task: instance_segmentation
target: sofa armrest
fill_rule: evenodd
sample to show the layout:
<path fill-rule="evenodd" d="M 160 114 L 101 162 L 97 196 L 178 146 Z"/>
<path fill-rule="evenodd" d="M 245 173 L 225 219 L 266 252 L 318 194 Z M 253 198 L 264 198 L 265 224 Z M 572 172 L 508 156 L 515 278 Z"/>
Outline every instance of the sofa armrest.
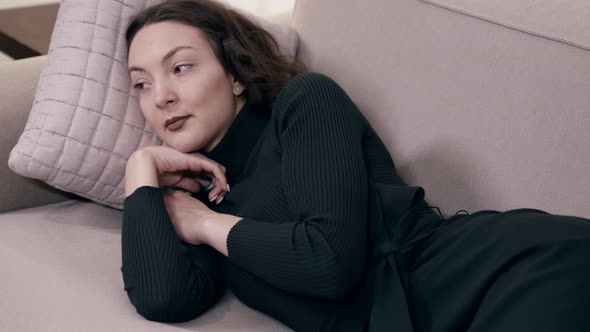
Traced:
<path fill-rule="evenodd" d="M 27 121 L 29 112 L 31 108 L 39 76 L 46 61 L 46 56 L 39 56 L 0 64 L 0 113 L 0 123 L 2 127 L 0 131 L 0 185 L 0 212 L 4 212 L 48 204 L 70 199 L 74 196 L 55 189 L 40 181 L 26 178 L 19 175 L 10 170 L 8 166 L 9 153 L 15 145 Z"/>

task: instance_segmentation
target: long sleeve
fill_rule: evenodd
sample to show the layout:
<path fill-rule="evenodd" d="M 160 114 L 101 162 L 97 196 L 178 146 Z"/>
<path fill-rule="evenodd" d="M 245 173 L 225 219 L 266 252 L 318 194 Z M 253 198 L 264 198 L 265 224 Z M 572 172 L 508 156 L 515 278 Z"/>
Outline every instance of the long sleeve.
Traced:
<path fill-rule="evenodd" d="M 245 218 L 236 224 L 229 233 L 227 241 L 230 262 L 246 270 L 269 284 L 282 290 L 300 295 L 320 298 L 339 299 L 349 294 L 359 283 L 365 271 L 367 218 L 367 178 L 362 147 L 363 120 L 355 105 L 341 88 L 327 77 L 319 74 L 303 74 L 292 80 L 280 95 L 272 110 L 280 113 L 275 117 L 278 138 L 281 146 L 281 178 L 285 197 L 293 216 L 293 220 L 269 223 L 264 221 Z"/>
<path fill-rule="evenodd" d="M 219 254 L 207 246 L 195 246 L 187 244 L 178 239 L 163 201 L 163 191 L 158 188 L 145 186 L 138 189 L 124 201 L 122 237 L 122 271 L 125 289 L 130 300 L 140 314 L 151 321 L 174 322 L 186 321 L 194 318 L 212 305 L 223 291 L 224 286 L 216 259 Z"/>

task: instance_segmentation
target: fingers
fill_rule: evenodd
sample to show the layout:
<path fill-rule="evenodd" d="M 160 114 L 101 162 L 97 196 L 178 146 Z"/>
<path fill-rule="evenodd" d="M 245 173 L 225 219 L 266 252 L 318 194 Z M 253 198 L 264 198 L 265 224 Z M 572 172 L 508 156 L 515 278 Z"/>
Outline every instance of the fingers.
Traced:
<path fill-rule="evenodd" d="M 225 174 L 225 167 L 199 153 L 183 153 L 168 147 L 151 147 L 147 152 L 156 164 L 158 172 L 159 184 L 163 186 L 168 186 L 172 185 L 192 192 L 197 191 L 203 188 L 202 184 L 197 184 L 198 180 L 194 177 L 206 177 L 211 178 L 212 187 L 209 192 L 208 197 L 211 202 L 221 202 L 225 193 L 229 191 L 229 186 Z"/>
<path fill-rule="evenodd" d="M 208 180 L 204 179 L 200 177 L 192 177 L 190 175 L 186 176 L 180 176 L 173 186 L 176 188 L 180 188 L 189 192 L 195 193 L 200 191 L 204 188 L 209 192 L 208 197 L 209 201 L 218 204 L 222 202 L 224 198 L 226 193 L 229 192 L 229 185 L 226 185 L 225 189 L 220 191 L 215 178 Z"/>
<path fill-rule="evenodd" d="M 200 183 L 201 187 L 202 188 L 206 191 L 210 191 L 214 187 L 213 182 L 211 179 L 202 177 L 203 176 L 196 176 L 195 179 Z"/>
<path fill-rule="evenodd" d="M 226 193 L 230 191 L 230 189 L 229 185 L 226 185 L 226 189 L 225 187 L 224 190 L 218 190 L 218 186 L 215 185 L 215 180 L 214 178 L 213 183 L 214 188 L 209 193 L 208 197 L 210 202 L 214 202 L 216 204 L 220 204 L 223 200 Z"/>
<path fill-rule="evenodd" d="M 220 204 L 223 200 L 226 193 L 229 192 L 229 185 L 226 185 L 226 188 L 224 188 L 220 189 L 218 185 L 216 185 L 216 181 L 214 178 L 210 186 L 213 186 L 213 189 L 209 192 L 208 197 L 209 201 L 216 204 Z"/>
<path fill-rule="evenodd" d="M 198 180 L 192 178 L 188 178 L 184 177 L 174 187 L 182 189 L 188 192 L 194 193 L 200 191 L 202 186 Z M 227 191 L 224 191 L 220 193 L 214 193 L 210 192 L 208 196 L 210 202 L 212 202 L 216 204 L 220 204 L 222 202 Z M 174 191 L 172 194 L 180 193 L 180 191 Z"/>
<path fill-rule="evenodd" d="M 184 190 L 192 193 L 196 193 L 200 191 L 202 187 L 201 186 L 200 182 L 195 179 L 186 177 L 182 177 L 178 183 L 174 186 Z"/>
<path fill-rule="evenodd" d="M 217 163 L 207 158 L 197 155 L 192 155 L 190 159 L 189 166 L 191 172 L 200 173 L 202 174 L 204 170 L 204 172 L 209 174 L 212 179 L 213 187 L 209 193 L 209 200 L 213 202 L 215 200 L 219 200 L 225 193 L 229 191 L 229 186 L 225 174 L 225 168 Z"/>
<path fill-rule="evenodd" d="M 181 177 L 177 183 L 172 187 L 184 190 L 188 193 L 196 193 L 200 191 L 203 186 L 198 179 L 187 177 Z M 219 205 L 223 200 L 225 195 L 228 190 L 219 193 L 215 192 L 210 192 L 208 196 L 209 201 Z M 172 194 L 180 193 L 180 191 L 173 191 Z M 214 184 L 211 182 L 211 187 L 215 188 Z"/>

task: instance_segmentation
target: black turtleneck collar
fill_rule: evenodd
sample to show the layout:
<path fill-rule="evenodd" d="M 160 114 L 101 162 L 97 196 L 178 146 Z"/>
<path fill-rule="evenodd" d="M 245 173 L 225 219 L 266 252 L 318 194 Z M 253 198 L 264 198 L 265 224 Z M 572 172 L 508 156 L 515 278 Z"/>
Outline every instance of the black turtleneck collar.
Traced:
<path fill-rule="evenodd" d="M 203 154 L 207 157 L 214 160 L 225 167 L 227 180 L 231 183 L 241 172 L 253 148 L 267 124 L 270 117 L 270 110 L 263 106 L 257 105 L 252 105 L 247 103 L 242 108 L 231 124 L 221 141 L 209 152 Z"/>

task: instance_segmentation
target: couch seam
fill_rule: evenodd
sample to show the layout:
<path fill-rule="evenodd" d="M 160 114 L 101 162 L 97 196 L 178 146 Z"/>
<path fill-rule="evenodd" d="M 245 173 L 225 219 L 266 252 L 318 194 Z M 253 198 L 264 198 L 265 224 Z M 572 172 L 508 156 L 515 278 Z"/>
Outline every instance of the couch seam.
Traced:
<path fill-rule="evenodd" d="M 441 8 L 446 10 L 477 19 L 508 28 L 517 31 L 527 34 L 545 39 L 551 40 L 556 42 L 568 45 L 588 51 L 590 51 L 590 46 L 586 46 L 578 43 L 561 38 L 548 35 L 538 32 L 533 31 L 499 21 L 494 19 L 471 13 L 467 11 L 458 9 L 453 7 L 438 3 L 433 2 L 430 0 L 416 0 L 426 4 Z"/>

